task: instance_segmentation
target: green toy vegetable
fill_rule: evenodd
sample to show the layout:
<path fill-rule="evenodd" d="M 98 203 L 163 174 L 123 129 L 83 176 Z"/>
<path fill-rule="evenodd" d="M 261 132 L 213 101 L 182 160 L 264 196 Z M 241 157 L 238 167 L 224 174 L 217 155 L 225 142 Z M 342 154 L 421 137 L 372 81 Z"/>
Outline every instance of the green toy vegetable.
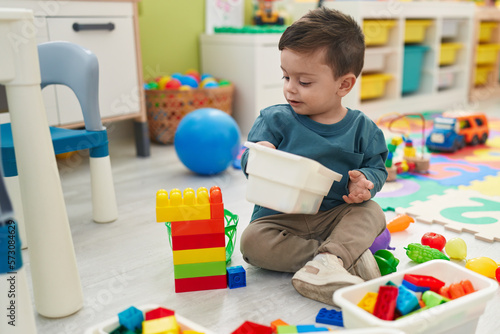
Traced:
<path fill-rule="evenodd" d="M 428 246 L 417 243 L 410 243 L 407 248 L 405 246 L 406 253 L 409 258 L 414 261 L 418 263 L 423 263 L 428 261 L 437 259 L 450 260 L 448 257 L 438 250 L 432 248 Z"/>

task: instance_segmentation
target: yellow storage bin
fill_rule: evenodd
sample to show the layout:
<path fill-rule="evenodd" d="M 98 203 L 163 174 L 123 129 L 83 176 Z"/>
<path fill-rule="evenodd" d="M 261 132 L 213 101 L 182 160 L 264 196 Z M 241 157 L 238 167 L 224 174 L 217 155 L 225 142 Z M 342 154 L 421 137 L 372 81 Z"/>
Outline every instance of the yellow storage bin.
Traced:
<path fill-rule="evenodd" d="M 458 43 L 441 43 L 439 65 L 451 65 L 455 63 L 457 56 L 457 51 L 463 47 L 462 44 Z"/>
<path fill-rule="evenodd" d="M 396 25 L 396 20 L 363 20 L 363 32 L 365 36 L 365 45 L 368 46 L 382 45 L 387 44 L 389 36 L 390 29 Z"/>
<path fill-rule="evenodd" d="M 491 41 L 493 30 L 498 26 L 498 22 L 494 22 L 484 21 L 480 23 L 478 40 L 482 43 L 486 43 Z"/>
<path fill-rule="evenodd" d="M 492 66 L 477 66 L 476 68 L 474 84 L 477 85 L 483 85 L 487 83 L 489 74 L 493 71 L 494 67 Z"/>
<path fill-rule="evenodd" d="M 500 49 L 500 44 L 481 44 L 477 46 L 476 55 L 476 64 L 481 65 L 487 65 L 494 64 L 496 61 L 498 57 L 498 52 Z"/>
<path fill-rule="evenodd" d="M 385 94 L 386 83 L 393 78 L 388 74 L 368 74 L 366 75 L 362 75 L 361 80 L 361 92 L 360 94 L 361 100 L 376 98 L 381 97 Z"/>
<path fill-rule="evenodd" d="M 405 32 L 404 43 L 420 43 L 424 41 L 427 28 L 432 24 L 432 20 L 406 20 L 405 25 Z"/>

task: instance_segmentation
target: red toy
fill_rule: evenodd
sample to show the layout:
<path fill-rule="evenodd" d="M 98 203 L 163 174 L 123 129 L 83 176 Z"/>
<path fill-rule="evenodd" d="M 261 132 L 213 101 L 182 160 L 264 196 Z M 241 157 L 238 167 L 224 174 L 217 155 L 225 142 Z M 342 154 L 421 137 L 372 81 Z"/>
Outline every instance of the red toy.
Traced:
<path fill-rule="evenodd" d="M 379 288 L 378 295 L 374 310 L 374 315 L 379 318 L 383 320 L 394 320 L 394 312 L 396 308 L 396 304 L 398 293 L 398 288 L 395 286 L 390 286 L 386 285 Z"/>
<path fill-rule="evenodd" d="M 445 283 L 431 276 L 424 275 L 406 274 L 405 273 L 404 278 L 404 279 L 414 285 L 422 287 L 428 287 L 433 291 L 437 293 L 439 293 L 441 286 L 442 288 L 445 284 Z"/>
<path fill-rule="evenodd" d="M 421 240 L 421 244 L 430 246 L 432 248 L 442 251 L 445 245 L 446 245 L 446 241 L 445 237 L 439 234 L 432 232 L 427 232 L 422 236 Z"/>

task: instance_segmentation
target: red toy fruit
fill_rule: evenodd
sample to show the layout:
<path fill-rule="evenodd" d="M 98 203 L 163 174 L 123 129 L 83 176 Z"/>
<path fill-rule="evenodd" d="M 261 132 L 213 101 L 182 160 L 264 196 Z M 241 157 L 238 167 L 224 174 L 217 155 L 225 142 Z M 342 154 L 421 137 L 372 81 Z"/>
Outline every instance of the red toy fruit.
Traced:
<path fill-rule="evenodd" d="M 439 234 L 432 232 L 428 232 L 423 235 L 423 236 L 421 240 L 421 244 L 430 246 L 432 248 L 442 251 L 445 245 L 446 245 L 446 241 L 445 237 Z"/>
<path fill-rule="evenodd" d="M 495 272 L 496 279 L 499 283 L 500 281 L 500 267 L 498 267 Z"/>

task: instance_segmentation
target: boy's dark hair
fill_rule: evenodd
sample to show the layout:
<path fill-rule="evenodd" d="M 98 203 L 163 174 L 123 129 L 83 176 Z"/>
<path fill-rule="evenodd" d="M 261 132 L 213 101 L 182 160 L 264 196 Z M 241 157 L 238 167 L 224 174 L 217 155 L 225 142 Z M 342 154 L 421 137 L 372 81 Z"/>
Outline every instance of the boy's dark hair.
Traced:
<path fill-rule="evenodd" d="M 323 48 L 326 50 L 326 64 L 332 68 L 335 79 L 351 72 L 357 77 L 363 68 L 365 47 L 364 36 L 360 27 L 354 19 L 350 16 L 346 15 L 339 11 L 323 7 L 310 11 L 287 28 L 281 37 L 278 46 L 280 51 L 286 48 L 292 51 L 303 53 L 311 53 Z"/>

